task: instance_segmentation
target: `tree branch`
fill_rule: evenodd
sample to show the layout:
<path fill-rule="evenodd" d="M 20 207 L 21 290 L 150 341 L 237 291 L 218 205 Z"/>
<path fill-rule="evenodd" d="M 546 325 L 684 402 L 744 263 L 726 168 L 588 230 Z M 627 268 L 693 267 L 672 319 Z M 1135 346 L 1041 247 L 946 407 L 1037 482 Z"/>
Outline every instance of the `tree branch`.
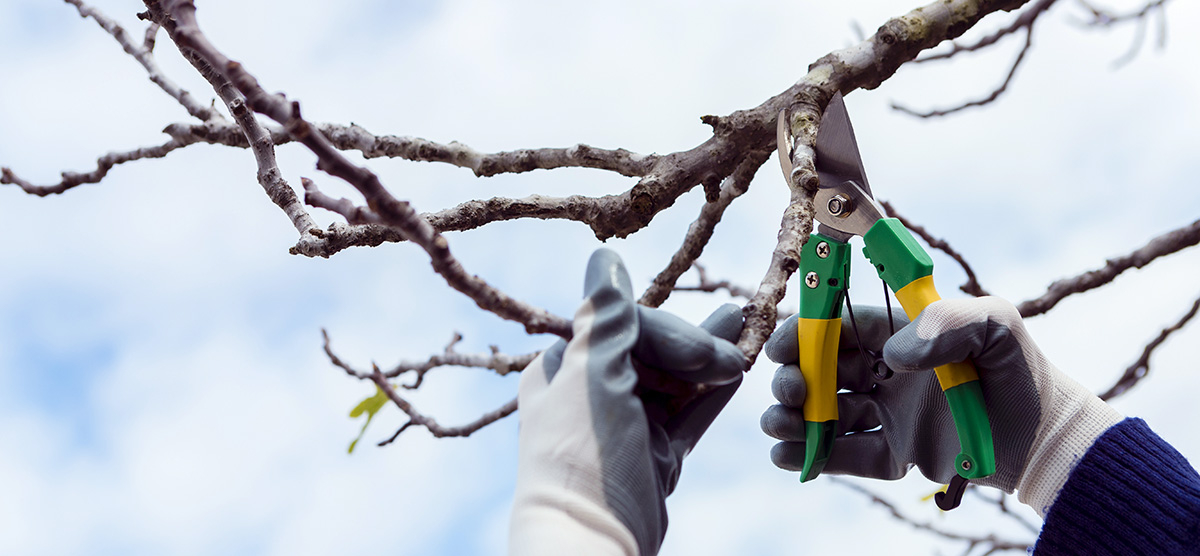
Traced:
<path fill-rule="evenodd" d="M 97 160 L 97 169 L 85 173 L 61 172 L 62 180 L 56 184 L 46 185 L 35 185 L 19 177 L 8 167 L 0 168 L 0 184 L 15 184 L 27 193 L 43 197 L 53 194 L 60 194 L 82 184 L 92 184 L 100 182 L 114 166 L 133 161 L 155 158 L 162 158 L 174 150 L 188 146 L 194 142 L 186 139 L 173 138 L 165 143 L 151 147 L 143 147 L 129 151 L 108 153 Z"/>
<path fill-rule="evenodd" d="M 301 116 L 298 102 L 289 102 L 281 95 L 268 94 L 241 65 L 229 59 L 212 45 L 200 30 L 195 19 L 195 6 L 191 0 L 146 0 L 152 18 L 166 30 L 181 51 L 193 53 L 239 90 L 250 108 L 280 123 L 293 138 L 308 147 L 318 158 L 318 168 L 351 184 L 366 198 L 369 208 L 381 221 L 424 249 L 430 257 L 433 267 L 451 287 L 471 297 L 480 307 L 506 319 L 523 323 L 528 333 L 550 332 L 563 337 L 571 335 L 570 321 L 519 301 L 496 289 L 477 276 L 469 274 L 451 254 L 447 240 L 414 211 L 408 203 L 396 199 L 387 191 L 374 173 L 349 161 L 323 135 Z"/>
<path fill-rule="evenodd" d="M 1056 281 L 1050 285 L 1046 293 L 1039 297 L 1021 303 L 1017 307 L 1022 317 L 1029 317 L 1045 313 L 1067 296 L 1087 291 L 1101 286 L 1110 282 L 1123 272 L 1131 268 L 1142 268 L 1157 258 L 1177 252 L 1200 243 L 1200 219 L 1191 224 L 1161 235 L 1153 239 L 1144 246 L 1127 255 L 1106 261 L 1105 266 L 1099 269 L 1086 272 L 1077 276 Z"/>
<path fill-rule="evenodd" d="M 383 374 L 387 378 L 394 378 L 409 372 L 415 373 L 414 382 L 402 386 L 406 389 L 415 389 L 420 387 L 426 374 L 432 369 L 444 366 L 450 366 L 489 369 L 501 376 L 514 372 L 520 372 L 534 360 L 541 352 L 536 352 L 514 356 L 501 353 L 497 345 L 490 346 L 490 354 L 462 354 L 454 350 L 454 346 L 463 338 L 456 332 L 442 353 L 433 355 L 424 361 L 408 362 L 402 361 Z"/>
<path fill-rule="evenodd" d="M 513 399 L 496 409 L 485 413 L 477 419 L 464 425 L 448 427 L 440 425 L 435 419 L 418 411 L 412 404 L 397 393 L 388 380 L 389 375 L 382 372 L 377 366 L 372 365 L 372 372 L 358 371 L 343 361 L 333 353 L 330 344 L 330 339 L 326 331 L 322 328 L 323 349 L 332 364 L 344 370 L 347 374 L 360 380 L 369 379 L 379 387 L 397 407 L 409 417 L 409 421 L 399 428 L 393 436 L 378 444 L 382 446 L 391 443 L 401 433 L 413 425 L 425 427 L 434 437 L 463 437 L 468 436 L 486 426 L 515 412 L 517 408 L 517 398 Z M 449 352 L 457 339 L 446 348 Z"/>
<path fill-rule="evenodd" d="M 1197 298 L 1188 312 L 1174 324 L 1162 330 L 1158 336 L 1145 347 L 1141 355 L 1135 363 L 1126 369 L 1120 378 L 1106 391 L 1098 396 L 1103 400 L 1107 401 L 1123 394 L 1128 391 L 1149 373 L 1150 368 L 1149 361 L 1152 354 L 1170 335 L 1184 327 L 1197 313 L 1200 308 L 1200 298 Z"/>
<path fill-rule="evenodd" d="M 930 523 L 918 521 L 904 514 L 894 505 L 873 492 L 854 482 L 835 476 L 830 476 L 829 480 L 868 497 L 872 502 L 885 508 L 896 520 L 909 525 L 916 529 L 925 531 L 949 540 L 967 542 L 967 553 L 979 546 L 988 547 L 988 553 L 1015 550 L 1027 550 L 1032 543 L 1001 539 L 993 535 L 968 535 L 945 530 Z"/>
<path fill-rule="evenodd" d="M 927 118 L 944 116 L 972 107 L 984 106 L 998 99 L 1007 89 L 1020 65 L 1024 59 L 1032 44 L 1032 37 L 1033 27 L 1031 21 L 1029 26 L 1025 28 L 1025 42 L 1019 54 L 1013 63 L 1004 81 L 986 97 L 975 101 L 970 101 L 955 107 L 951 108 L 926 112 L 919 112 L 895 103 L 891 105 L 893 109 L 921 118 Z"/>
<path fill-rule="evenodd" d="M 880 202 L 889 215 L 897 219 L 907 228 L 919 236 L 930 246 L 942 251 L 952 258 L 961 266 L 968 278 L 967 282 L 959 287 L 961 291 L 977 297 L 990 295 L 979 283 L 973 270 L 963 256 L 944 240 L 933 236 L 923 227 L 912 222 L 896 212 L 893 205 L 886 201 Z"/>
<path fill-rule="evenodd" d="M 746 192 L 756 172 L 771 155 L 770 150 L 750 154 L 738 167 L 734 173 L 723 181 L 718 197 L 705 203 L 698 217 L 689 227 L 681 246 L 672 257 L 666 268 L 658 274 L 639 300 L 640 304 L 652 307 L 658 307 L 667 299 L 673 289 L 683 289 L 675 287 L 676 281 L 686 270 L 692 266 L 710 240 L 717 224 L 722 220 L 724 212 L 733 201 Z M 701 275 L 703 281 L 703 271 L 701 267 Z M 748 300 L 751 295 L 744 295 Z"/>
<path fill-rule="evenodd" d="M 921 63 L 952 58 L 957 54 L 979 50 L 997 43 L 1002 38 L 1023 29 L 1029 30 L 1036 19 L 1046 12 L 1057 0 L 1038 0 L 1027 8 L 1007 26 L 1002 28 L 972 44 L 964 46 L 952 41 L 950 45 L 950 50 L 917 58 L 913 63 Z"/>
<path fill-rule="evenodd" d="M 202 121 L 219 121 L 224 119 L 220 113 L 200 103 L 186 91 L 164 76 L 153 56 L 154 36 L 158 28 L 157 24 L 151 23 L 146 32 L 142 45 L 137 45 L 121 26 L 98 10 L 79 0 L 63 0 L 75 6 L 81 17 L 90 17 L 101 27 L 120 43 L 125 52 L 136 59 L 148 73 L 149 79 L 180 104 L 194 117 Z"/>

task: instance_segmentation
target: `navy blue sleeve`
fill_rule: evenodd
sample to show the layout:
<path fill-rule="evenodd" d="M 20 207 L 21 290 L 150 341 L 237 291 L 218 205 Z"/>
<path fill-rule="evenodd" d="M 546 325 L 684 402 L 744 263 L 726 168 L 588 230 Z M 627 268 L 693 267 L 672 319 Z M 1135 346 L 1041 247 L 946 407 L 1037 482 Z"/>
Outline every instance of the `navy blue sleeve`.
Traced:
<path fill-rule="evenodd" d="M 1200 555 L 1200 476 L 1182 455 L 1158 436 L 1141 419 L 1129 418 L 1112 427 L 1101 436 L 1078 463 L 1049 512 L 1035 548 L 1036 555 Z"/>

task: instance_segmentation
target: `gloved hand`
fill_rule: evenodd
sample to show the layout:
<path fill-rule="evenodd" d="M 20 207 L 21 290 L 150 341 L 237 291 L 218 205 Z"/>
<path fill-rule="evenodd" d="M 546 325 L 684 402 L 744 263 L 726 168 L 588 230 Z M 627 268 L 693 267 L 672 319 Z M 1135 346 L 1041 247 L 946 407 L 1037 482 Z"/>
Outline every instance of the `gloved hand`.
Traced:
<path fill-rule="evenodd" d="M 849 391 L 838 394 L 839 432 L 824 472 L 882 479 L 900 479 L 914 464 L 928 479 L 945 484 L 955 474 L 953 463 L 960 446 L 948 405 L 931 368 L 970 358 L 977 369 L 992 430 L 998 471 L 990 477 L 973 481 L 1009 492 L 1018 491 L 1020 499 L 1044 517 L 1077 461 L 1103 432 L 1122 419 L 1119 414 L 1096 396 L 1055 368 L 1034 344 L 1014 306 L 998 297 L 939 301 L 928 306 L 911 325 L 901 314 L 894 315 L 896 334 L 891 339 L 885 310 L 874 306 L 855 309 L 862 346 L 882 355 L 884 363 L 896 373 L 890 379 L 878 379 L 863 359 L 848 318 L 843 319 L 838 360 L 838 389 Z M 783 441 L 774 447 L 770 456 L 777 467 L 801 471 L 804 458 L 804 426 L 802 408 L 806 386 L 798 367 L 796 317 L 777 328 L 764 349 L 774 362 L 783 363 L 772 380 L 773 393 L 781 403 L 766 410 L 760 422 L 766 434 Z"/>
<path fill-rule="evenodd" d="M 683 459 L 739 387 L 747 360 L 732 342 L 741 333 L 742 312 L 734 305 L 722 306 L 698 328 L 668 313 L 636 305 L 630 280 L 618 255 L 602 248 L 592 255 L 586 272 L 583 303 L 574 317 L 572 339 L 554 344 L 523 371 L 519 391 L 520 422 L 518 475 L 510 532 L 510 554 L 656 554 L 667 526 L 665 499 L 674 489 Z M 674 399 L 659 393 L 642 393 L 638 385 L 639 366 L 642 372 L 664 372 L 681 380 L 718 386 L 691 400 Z"/>

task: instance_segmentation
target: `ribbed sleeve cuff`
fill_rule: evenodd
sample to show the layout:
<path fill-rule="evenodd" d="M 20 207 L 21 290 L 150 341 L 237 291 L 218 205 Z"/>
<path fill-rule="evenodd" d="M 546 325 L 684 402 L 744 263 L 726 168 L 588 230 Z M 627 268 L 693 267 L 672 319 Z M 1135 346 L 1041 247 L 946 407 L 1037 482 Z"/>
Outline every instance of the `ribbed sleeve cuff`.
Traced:
<path fill-rule="evenodd" d="M 1125 555 L 1200 554 L 1200 476 L 1182 455 L 1153 432 L 1142 419 L 1130 418 L 1117 424 L 1101 435 L 1076 466 L 1050 510 L 1035 548 L 1035 554 Z"/>

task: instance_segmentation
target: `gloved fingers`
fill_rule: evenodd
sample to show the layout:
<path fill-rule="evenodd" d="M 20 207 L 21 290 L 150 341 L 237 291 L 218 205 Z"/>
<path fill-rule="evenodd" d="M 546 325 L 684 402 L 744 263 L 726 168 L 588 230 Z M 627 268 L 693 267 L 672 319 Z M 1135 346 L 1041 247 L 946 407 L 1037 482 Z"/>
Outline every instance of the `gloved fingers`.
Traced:
<path fill-rule="evenodd" d="M 864 347 L 879 352 L 891 334 L 892 328 L 888 326 L 887 312 L 885 308 L 872 306 L 856 306 L 854 309 L 858 332 L 856 337 L 848 311 L 843 310 L 842 327 L 840 334 L 840 349 L 858 348 L 860 338 Z M 798 316 L 794 314 L 777 327 L 764 346 L 764 353 L 774 362 L 784 364 L 793 363 L 798 360 Z M 892 313 L 892 323 L 895 330 L 899 331 L 909 323 L 902 310 L 894 309 Z"/>
<path fill-rule="evenodd" d="M 856 433 L 875 429 L 881 425 L 881 421 L 878 403 L 871 395 L 852 393 L 838 394 L 838 434 Z M 768 408 L 760 417 L 760 426 L 764 433 L 778 440 L 789 442 L 802 442 L 806 440 L 805 421 L 802 409 L 777 404 Z"/>
<path fill-rule="evenodd" d="M 698 383 L 727 384 L 740 379 L 747 361 L 741 351 L 729 341 L 715 336 L 705 329 L 691 324 L 670 313 L 646 307 L 638 306 L 639 335 L 633 354 L 640 363 L 663 371 L 677 378 Z M 707 323 L 727 334 L 736 331 L 740 335 L 741 321 L 740 310 L 733 314 L 725 309 L 719 309 Z M 732 318 L 736 314 L 736 323 Z"/>
<path fill-rule="evenodd" d="M 825 464 L 824 473 L 855 476 L 878 479 L 891 480 L 902 478 L 907 472 L 909 466 L 895 461 L 883 433 L 879 431 L 840 436 L 835 440 L 829 461 Z M 779 442 L 771 449 L 771 460 L 776 466 L 789 471 L 802 471 L 805 455 L 805 442 Z"/>
<path fill-rule="evenodd" d="M 838 434 L 858 433 L 875 429 L 881 426 L 881 418 L 879 404 L 877 397 L 869 394 L 857 393 L 840 393 L 837 398 L 839 415 Z"/>
<path fill-rule="evenodd" d="M 878 431 L 862 432 L 837 437 L 834 442 L 830 458 L 825 468 L 825 473 L 851 475 L 868 478 L 887 480 L 895 480 L 903 477 L 909 469 L 909 464 L 897 462 L 891 449 L 887 442 L 886 434 L 881 430 Z"/>
<path fill-rule="evenodd" d="M 798 315 L 792 315 L 777 327 L 768 339 L 764 346 L 764 352 L 774 363 L 789 364 L 797 362 L 799 358 L 798 351 Z"/>
<path fill-rule="evenodd" d="M 568 353 L 587 350 L 581 354 L 594 384 L 601 386 L 595 393 L 608 392 L 615 395 L 631 392 L 638 378 L 630 360 L 630 353 L 636 341 L 639 328 L 635 301 L 629 276 L 619 256 L 613 251 L 601 248 L 596 250 L 589 260 L 584 281 L 584 300 L 577 312 L 573 324 L 574 335 L 567 348 Z"/>
<path fill-rule="evenodd" d="M 856 392 L 866 393 L 871 391 L 877 380 L 872 371 L 870 361 L 864 359 L 861 351 L 857 348 L 841 349 L 838 354 L 838 368 L 836 384 L 838 388 Z"/>
<path fill-rule="evenodd" d="M 740 336 L 744 325 L 744 320 L 742 309 L 734 304 L 728 303 L 719 307 L 698 325 L 714 336 L 730 342 L 736 342 Z"/>
<path fill-rule="evenodd" d="M 772 379 L 772 394 L 781 404 L 796 408 L 802 408 L 807 392 L 806 381 L 799 367 L 793 363 L 778 368 Z M 867 393 L 871 392 L 875 383 L 875 379 L 866 365 L 862 363 L 861 356 L 854 353 L 844 352 L 839 354 L 838 373 L 836 385 L 839 390 L 848 390 L 854 392 Z"/>
<path fill-rule="evenodd" d="M 770 407 L 763 413 L 760 419 L 760 427 L 764 433 L 778 440 L 793 442 L 803 442 L 805 438 L 805 425 L 802 410 L 777 404 Z"/>
<path fill-rule="evenodd" d="M 807 392 L 806 383 L 798 366 L 794 364 L 788 364 L 780 367 L 776 370 L 771 382 L 772 394 L 783 405 L 797 409 L 802 408 Z"/>
<path fill-rule="evenodd" d="M 715 388 L 697 397 L 667 421 L 664 428 L 670 440 L 672 452 L 681 457 L 689 453 L 732 397 L 740 385 L 742 376 L 740 370 L 737 378 L 732 382 Z"/>
<path fill-rule="evenodd" d="M 839 347 L 844 350 L 853 348 L 857 350 L 861 340 L 862 346 L 868 350 L 881 351 L 885 343 L 892 334 L 892 330 L 899 331 L 910 323 L 901 309 L 897 307 L 892 310 L 892 326 L 888 325 L 888 312 L 885 307 L 856 305 L 853 307 L 854 317 L 853 321 L 849 315 L 849 310 L 843 310 Z M 855 332 L 855 324 L 857 328 L 857 336 Z"/>
<path fill-rule="evenodd" d="M 897 372 L 918 371 L 969 359 L 975 360 L 977 367 L 989 367 L 989 351 L 1002 358 L 1010 357 L 1014 350 L 1021 350 L 1017 337 L 1027 337 L 1019 314 L 1012 304 L 1000 298 L 986 297 L 971 299 L 941 300 L 926 307 L 911 326 L 900 331 L 884 345 L 883 355 L 889 366 Z"/>

